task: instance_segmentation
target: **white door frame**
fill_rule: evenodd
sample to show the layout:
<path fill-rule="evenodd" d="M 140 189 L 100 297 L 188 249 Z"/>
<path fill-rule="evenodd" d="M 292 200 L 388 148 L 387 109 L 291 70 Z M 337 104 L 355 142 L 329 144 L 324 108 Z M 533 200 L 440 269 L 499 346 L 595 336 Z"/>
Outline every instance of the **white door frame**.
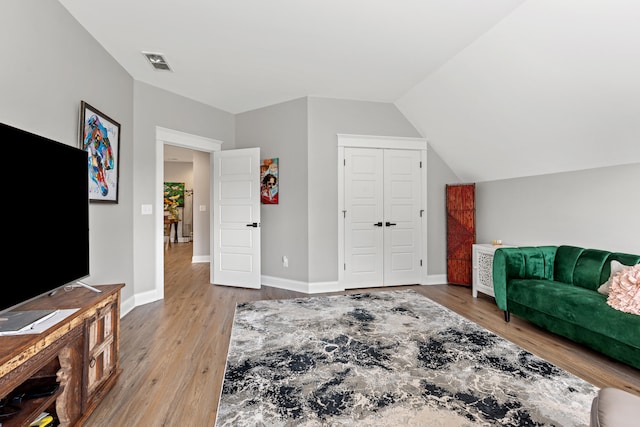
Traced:
<path fill-rule="evenodd" d="M 422 217 L 422 258 L 421 284 L 427 284 L 428 275 L 427 266 L 427 195 L 427 153 L 428 149 L 427 140 L 422 138 L 376 136 L 362 135 L 337 134 L 338 162 L 338 249 L 338 283 L 342 290 L 346 288 L 344 268 L 345 261 L 344 244 L 345 239 L 344 218 L 344 175 L 345 147 L 367 148 L 419 150 L 422 164 L 421 173 L 422 188 L 420 205 L 424 213 Z"/>
<path fill-rule="evenodd" d="M 156 126 L 156 160 L 155 191 L 154 204 L 156 208 L 154 212 L 155 236 L 155 253 L 156 269 L 155 273 L 156 279 L 154 292 L 158 299 L 164 299 L 164 238 L 163 209 L 159 208 L 164 206 L 163 198 L 164 186 L 164 146 L 165 144 L 211 153 L 221 150 L 223 142 L 221 141 L 166 128 Z M 213 168 L 213 156 L 210 154 L 210 172 Z M 210 230 L 213 230 L 213 216 L 210 214 Z M 212 200 L 212 194 L 209 194 L 209 200 Z"/>

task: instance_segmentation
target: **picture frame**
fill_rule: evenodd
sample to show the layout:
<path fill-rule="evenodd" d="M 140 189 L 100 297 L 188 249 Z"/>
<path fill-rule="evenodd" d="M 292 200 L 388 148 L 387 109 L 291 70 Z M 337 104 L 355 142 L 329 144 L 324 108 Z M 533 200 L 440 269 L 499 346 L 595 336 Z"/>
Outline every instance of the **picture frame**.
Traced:
<path fill-rule="evenodd" d="M 271 158 L 262 160 L 260 167 L 261 202 L 263 204 L 279 204 L 279 158 Z"/>
<path fill-rule="evenodd" d="M 184 207 L 185 187 L 185 182 L 164 182 L 164 191 L 163 196 L 164 200 L 165 212 L 169 206 Z"/>
<path fill-rule="evenodd" d="M 169 227 L 169 241 L 171 238 L 171 226 L 175 227 L 174 241 L 178 243 L 178 224 L 181 220 L 181 212 L 179 208 L 184 208 L 185 183 L 179 182 L 164 182 L 164 192 L 163 196 L 164 202 L 164 209 L 165 221 L 168 221 Z"/>
<path fill-rule="evenodd" d="M 119 183 L 119 157 L 120 135 L 120 124 L 85 101 L 81 101 L 80 109 L 79 144 L 80 148 L 87 152 L 89 189 L 89 202 L 118 203 Z"/>

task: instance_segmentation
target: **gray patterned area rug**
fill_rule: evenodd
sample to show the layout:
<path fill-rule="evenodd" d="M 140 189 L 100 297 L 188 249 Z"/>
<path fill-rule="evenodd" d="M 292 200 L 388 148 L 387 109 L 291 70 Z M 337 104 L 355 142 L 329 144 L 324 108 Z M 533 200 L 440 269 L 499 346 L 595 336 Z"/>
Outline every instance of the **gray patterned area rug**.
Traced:
<path fill-rule="evenodd" d="M 598 388 L 530 353 L 412 290 L 363 293 L 343 296 L 329 296 L 242 303 L 236 309 L 216 426 L 338 426 L 347 425 L 370 426 L 588 426 L 591 402 Z"/>

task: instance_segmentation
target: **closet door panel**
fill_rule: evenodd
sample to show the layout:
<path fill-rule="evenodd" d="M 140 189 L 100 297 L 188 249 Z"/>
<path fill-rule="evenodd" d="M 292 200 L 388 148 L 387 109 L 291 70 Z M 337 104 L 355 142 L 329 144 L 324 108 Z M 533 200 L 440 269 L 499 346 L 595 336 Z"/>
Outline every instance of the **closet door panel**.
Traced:
<path fill-rule="evenodd" d="M 421 232 L 420 221 L 420 152 L 408 150 L 392 150 L 386 149 L 384 153 L 384 282 L 386 286 L 420 283 L 420 258 L 421 250 L 419 237 Z"/>
<path fill-rule="evenodd" d="M 383 286 L 383 232 L 382 227 L 374 225 L 383 220 L 383 186 L 382 177 L 383 159 L 381 150 L 371 149 L 345 149 L 345 278 L 350 288 Z"/>

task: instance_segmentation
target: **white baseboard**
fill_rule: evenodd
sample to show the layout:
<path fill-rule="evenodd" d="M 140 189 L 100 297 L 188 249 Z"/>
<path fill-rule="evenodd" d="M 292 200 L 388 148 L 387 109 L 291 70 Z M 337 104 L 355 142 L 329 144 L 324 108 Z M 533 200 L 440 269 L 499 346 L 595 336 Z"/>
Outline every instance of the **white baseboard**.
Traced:
<path fill-rule="evenodd" d="M 162 299 L 155 290 L 146 292 L 136 294 L 130 297 L 125 300 L 121 301 L 120 316 L 121 318 L 132 310 L 136 307 L 153 302 L 157 301 Z"/>
<path fill-rule="evenodd" d="M 345 288 L 339 285 L 338 281 L 328 282 L 321 282 L 311 283 L 263 275 L 261 278 L 261 283 L 266 286 L 309 294 L 323 293 L 338 292 L 345 291 Z M 445 273 L 440 275 L 433 275 L 427 276 L 426 280 L 420 285 L 441 285 L 447 283 L 447 277 Z"/>
<path fill-rule="evenodd" d="M 312 283 L 263 275 L 261 278 L 261 283 L 266 286 L 309 294 L 337 292 L 345 291 L 345 288 L 340 286 L 337 281 L 323 282 L 318 282 Z M 150 291 L 132 296 L 121 302 L 120 316 L 122 317 L 131 311 L 135 307 L 156 301 L 162 299 L 158 295 L 156 291 Z M 446 273 L 439 275 L 430 275 L 422 285 L 439 285 L 447 283 Z M 210 262 L 210 257 L 206 255 L 192 257 L 192 263 L 199 263 Z"/>
<path fill-rule="evenodd" d="M 121 301 L 120 312 L 120 316 L 121 318 L 125 315 L 127 314 L 136 307 L 135 302 L 135 296 L 133 296 Z"/>
<path fill-rule="evenodd" d="M 142 305 L 160 300 L 163 298 L 154 290 L 153 291 L 149 291 L 134 295 L 135 300 L 134 303 L 136 307 Z"/>
<path fill-rule="evenodd" d="M 427 276 L 426 281 L 421 285 L 436 285 L 447 284 L 447 275 L 445 274 L 441 274 L 439 275 L 431 275 Z"/>
<path fill-rule="evenodd" d="M 263 275 L 261 278 L 261 283 L 266 286 L 309 294 L 332 292 L 344 291 L 346 289 L 339 287 L 337 282 L 321 282 L 311 283 L 276 277 Z"/>
<path fill-rule="evenodd" d="M 210 256 L 206 255 L 203 255 L 199 256 L 193 256 L 192 259 L 192 263 L 209 263 L 210 261 Z"/>
<path fill-rule="evenodd" d="M 337 281 L 333 282 L 318 282 L 309 284 L 309 293 L 313 294 L 318 293 L 340 292 L 346 290 L 345 288 L 340 286 Z"/>

